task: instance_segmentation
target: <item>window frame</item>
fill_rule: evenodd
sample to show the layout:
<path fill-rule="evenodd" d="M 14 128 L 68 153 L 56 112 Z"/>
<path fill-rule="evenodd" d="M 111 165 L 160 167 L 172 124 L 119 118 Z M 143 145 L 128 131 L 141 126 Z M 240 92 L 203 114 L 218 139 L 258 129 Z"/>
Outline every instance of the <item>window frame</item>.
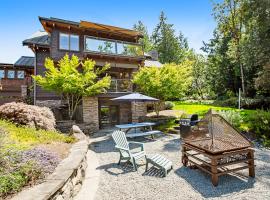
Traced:
<path fill-rule="evenodd" d="M 9 79 L 15 79 L 16 77 L 16 71 L 12 69 L 8 69 L 7 72 L 7 78 Z M 14 72 L 14 76 L 11 78 L 9 76 L 9 71 L 13 71 Z"/>
<path fill-rule="evenodd" d="M 67 51 L 76 52 L 80 52 L 80 35 L 71 33 L 59 32 L 58 43 L 58 49 L 62 51 Z M 70 40 L 71 36 L 75 36 L 78 37 L 78 50 L 75 50 L 71 49 L 71 44 Z M 62 48 L 61 47 L 61 34 L 69 36 L 68 37 L 68 49 Z"/>
<path fill-rule="evenodd" d="M 16 78 L 21 80 L 25 79 L 25 71 L 23 70 L 17 70 L 17 71 L 16 75 L 17 74 Z M 19 78 L 18 74 L 20 73 L 18 72 L 23 72 L 23 78 Z"/>
<path fill-rule="evenodd" d="M 3 71 L 3 77 L 0 77 L 0 79 L 4 79 L 6 77 L 6 73 L 5 69 L 0 69 L 0 71 Z"/>

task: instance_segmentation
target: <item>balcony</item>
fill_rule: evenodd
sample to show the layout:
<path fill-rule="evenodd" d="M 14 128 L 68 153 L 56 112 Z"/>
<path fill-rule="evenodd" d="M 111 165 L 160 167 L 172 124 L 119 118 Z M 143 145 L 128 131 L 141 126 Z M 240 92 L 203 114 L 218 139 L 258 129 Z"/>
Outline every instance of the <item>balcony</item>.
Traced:
<path fill-rule="evenodd" d="M 111 81 L 111 85 L 109 89 L 108 88 L 108 92 L 132 92 L 133 90 L 133 85 L 130 79 L 112 79 Z"/>
<path fill-rule="evenodd" d="M 133 43 L 115 40 L 106 39 L 93 37 L 87 36 L 85 36 L 84 47 L 84 52 L 109 55 L 128 57 L 143 57 L 143 50 L 142 45 L 141 45 L 137 43 Z"/>

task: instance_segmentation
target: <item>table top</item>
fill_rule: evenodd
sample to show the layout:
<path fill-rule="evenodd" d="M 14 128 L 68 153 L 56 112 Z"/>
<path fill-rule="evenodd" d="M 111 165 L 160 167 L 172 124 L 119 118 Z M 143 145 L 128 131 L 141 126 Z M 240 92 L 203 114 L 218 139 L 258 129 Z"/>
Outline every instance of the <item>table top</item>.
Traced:
<path fill-rule="evenodd" d="M 157 123 L 149 122 L 144 122 L 140 123 L 135 123 L 125 124 L 115 125 L 115 127 L 122 129 L 126 129 L 133 128 L 142 127 L 153 126 Z"/>

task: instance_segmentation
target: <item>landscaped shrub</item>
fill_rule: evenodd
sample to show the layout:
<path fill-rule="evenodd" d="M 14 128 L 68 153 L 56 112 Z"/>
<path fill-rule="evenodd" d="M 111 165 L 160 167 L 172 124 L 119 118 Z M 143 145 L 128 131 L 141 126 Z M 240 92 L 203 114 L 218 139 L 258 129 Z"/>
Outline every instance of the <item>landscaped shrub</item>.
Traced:
<path fill-rule="evenodd" d="M 55 118 L 52 112 L 49 108 L 45 107 L 41 107 L 19 103 L 11 102 L 13 103 L 7 103 L 1 106 L 0 107 L 0 118 L 3 119 L 10 121 L 18 125 L 24 125 L 38 129 L 53 130 L 55 130 Z"/>
<path fill-rule="evenodd" d="M 23 152 L 22 153 L 22 162 L 25 163 L 30 162 L 32 161 L 36 163 L 37 165 L 41 170 L 43 174 L 48 174 L 53 172 L 56 167 L 59 163 L 60 162 L 60 158 L 57 154 L 52 152 L 47 149 L 37 147 Z"/>
<path fill-rule="evenodd" d="M 219 114 L 232 125 L 236 128 L 238 128 L 238 130 L 243 122 L 243 119 L 240 113 L 236 111 L 232 110 L 227 110 L 225 111 L 219 111 L 218 114 Z"/>
<path fill-rule="evenodd" d="M 263 140 L 263 144 L 266 146 L 270 147 L 270 112 L 268 111 L 258 110 L 257 109 L 255 113 L 254 111 L 251 115 L 247 115 L 244 120 L 245 120 L 249 129 L 249 131 L 251 131 L 255 133 L 257 137 L 257 138 L 261 138 Z"/>
<path fill-rule="evenodd" d="M 165 104 L 165 110 L 172 110 L 174 106 L 174 103 L 170 101 L 166 101 Z"/>

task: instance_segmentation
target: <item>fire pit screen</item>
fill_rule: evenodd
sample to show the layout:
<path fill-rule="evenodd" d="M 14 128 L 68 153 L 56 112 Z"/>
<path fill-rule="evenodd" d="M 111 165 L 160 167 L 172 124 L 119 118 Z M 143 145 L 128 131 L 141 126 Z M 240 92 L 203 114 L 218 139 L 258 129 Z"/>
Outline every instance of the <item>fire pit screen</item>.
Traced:
<path fill-rule="evenodd" d="M 203 119 L 199 122 L 198 126 L 193 129 L 187 134 L 183 136 L 184 142 L 213 154 L 218 153 L 250 147 L 251 143 L 240 133 L 232 126 L 221 116 L 211 110 L 210 109 Z"/>
<path fill-rule="evenodd" d="M 254 161 L 254 151 L 250 142 L 221 116 L 209 110 L 209 111 L 201 121 L 187 133 L 181 135 L 183 140 L 182 147 L 182 162 L 184 166 L 193 166 L 211 175 L 212 183 L 215 187 L 218 183 L 218 176 L 245 169 L 249 169 L 249 176 L 253 177 L 255 176 Z"/>

